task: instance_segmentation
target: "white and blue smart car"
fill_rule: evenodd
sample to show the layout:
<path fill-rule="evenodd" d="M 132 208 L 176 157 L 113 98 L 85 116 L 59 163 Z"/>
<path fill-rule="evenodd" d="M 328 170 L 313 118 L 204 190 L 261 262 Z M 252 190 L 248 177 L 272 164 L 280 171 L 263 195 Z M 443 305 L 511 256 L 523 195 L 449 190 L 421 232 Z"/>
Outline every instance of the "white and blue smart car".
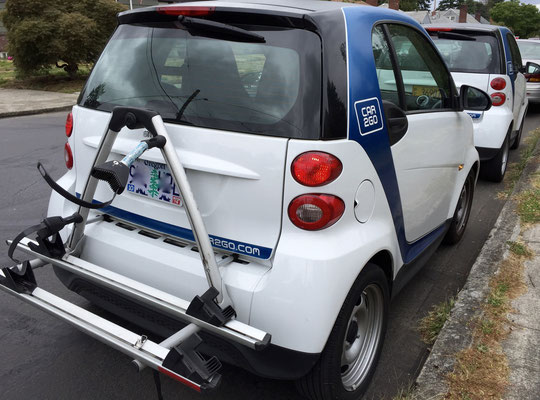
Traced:
<path fill-rule="evenodd" d="M 252 0 L 248 1 L 203 1 L 141 9 L 120 14 L 118 27 L 97 63 L 66 125 L 66 174 L 55 183 L 41 164 L 38 169 L 54 189 L 49 205 L 49 216 L 37 229 L 25 231 L 14 240 L 9 254 L 17 248 L 30 255 L 30 260 L 2 270 L 0 281 L 4 290 L 56 316 L 130 356 L 139 368 L 149 366 L 199 391 L 215 387 L 219 381 L 219 358 L 265 377 L 296 380 L 302 393 L 312 399 L 358 399 L 366 389 L 381 352 L 391 299 L 417 271 L 443 240 L 453 244 L 462 238 L 469 216 L 480 161 L 473 143 L 473 121 L 462 109 L 484 112 L 492 105 L 488 94 L 464 84 L 458 93 L 446 64 L 422 27 L 402 13 L 346 3 L 319 1 Z M 31 270 L 49 262 L 64 285 L 96 304 L 142 327 L 136 334 L 42 290 Z M 168 339 L 158 344 L 140 333 L 154 332 Z"/>
<path fill-rule="evenodd" d="M 424 25 L 440 51 L 449 68 L 458 87 L 463 84 L 472 85 L 485 91 L 490 94 L 493 107 L 487 112 L 467 110 L 473 120 L 475 145 L 479 153 L 481 162 L 481 177 L 499 183 L 504 177 L 507 167 L 509 149 L 518 149 L 520 142 L 525 118 L 528 106 L 528 99 L 526 95 L 526 81 L 519 48 L 512 32 L 507 27 L 478 24 L 456 24 L 442 25 Z"/>

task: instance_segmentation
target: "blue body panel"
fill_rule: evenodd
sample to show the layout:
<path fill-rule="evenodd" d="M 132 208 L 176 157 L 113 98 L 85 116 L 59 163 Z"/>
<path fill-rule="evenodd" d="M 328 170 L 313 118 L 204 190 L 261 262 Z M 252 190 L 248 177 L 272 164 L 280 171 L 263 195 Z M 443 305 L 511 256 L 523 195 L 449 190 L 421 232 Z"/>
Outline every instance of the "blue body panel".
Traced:
<path fill-rule="evenodd" d="M 512 55 L 510 50 L 510 46 L 507 38 L 507 34 L 514 35 L 509 29 L 505 27 L 501 27 L 499 30 L 501 35 L 504 48 L 505 56 L 506 73 L 510 78 L 512 85 L 512 95 L 514 99 L 515 93 L 515 81 L 517 77 L 518 71 L 514 71 L 513 64 Z"/>
<path fill-rule="evenodd" d="M 403 261 L 407 264 L 412 262 L 416 258 L 445 232 L 445 225 L 443 220 L 440 227 L 413 243 L 409 243 L 406 239 L 401 198 L 386 124 L 376 131 L 368 134 L 361 132 L 362 124 L 358 119 L 357 104 L 363 102 L 378 98 L 378 104 L 382 104 L 371 40 L 373 26 L 381 21 L 404 23 L 415 27 L 431 40 L 423 28 L 415 21 L 403 13 L 379 9 L 375 7 L 345 7 L 343 11 L 345 16 L 347 31 L 349 74 L 349 139 L 357 142 L 364 148 L 376 170 L 385 192 L 391 212 Z M 380 113 L 384 122 L 384 111 L 381 106 Z"/>

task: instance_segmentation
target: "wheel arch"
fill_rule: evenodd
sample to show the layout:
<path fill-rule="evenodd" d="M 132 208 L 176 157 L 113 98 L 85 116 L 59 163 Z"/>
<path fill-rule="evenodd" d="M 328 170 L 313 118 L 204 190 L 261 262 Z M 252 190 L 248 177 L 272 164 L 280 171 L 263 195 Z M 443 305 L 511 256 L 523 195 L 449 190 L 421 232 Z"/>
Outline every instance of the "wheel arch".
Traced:
<path fill-rule="evenodd" d="M 390 295 L 392 292 L 394 277 L 394 263 L 392 255 L 389 250 L 382 250 L 377 253 L 371 257 L 371 258 L 366 264 L 366 265 L 370 263 L 377 265 L 378 267 L 382 269 L 386 276 L 390 291 Z"/>

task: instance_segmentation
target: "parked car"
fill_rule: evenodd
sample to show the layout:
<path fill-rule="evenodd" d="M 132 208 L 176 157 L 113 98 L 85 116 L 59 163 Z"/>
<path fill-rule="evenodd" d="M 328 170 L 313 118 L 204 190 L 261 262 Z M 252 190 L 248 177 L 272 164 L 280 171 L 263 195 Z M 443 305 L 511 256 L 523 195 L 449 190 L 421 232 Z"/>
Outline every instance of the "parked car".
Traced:
<path fill-rule="evenodd" d="M 525 71 L 527 83 L 526 84 L 526 93 L 527 97 L 530 102 L 536 102 L 540 101 L 540 40 L 524 39 L 518 39 L 517 43 L 521 53 L 523 65 L 525 66 Z"/>
<path fill-rule="evenodd" d="M 55 184 L 41 164 L 40 171 L 54 189 L 49 202 L 48 219 L 38 228 L 36 240 L 26 231 L 14 241 L 9 255 L 17 246 L 37 260 L 1 272 L 0 288 L 49 312 L 134 358 L 140 369 L 147 365 L 199 391 L 217 387 L 219 358 L 265 377 L 296 380 L 301 393 L 312 399 L 358 399 L 367 388 L 381 353 L 391 300 L 444 240 L 451 245 L 463 237 L 469 216 L 480 162 L 473 143 L 473 122 L 463 109 L 484 113 L 492 106 L 489 94 L 464 84 L 458 93 L 449 70 L 424 29 L 403 13 L 346 3 L 310 1 L 254 0 L 235 3 L 210 1 L 147 8 L 121 13 L 118 27 L 96 65 L 66 123 L 66 174 Z M 159 344 L 43 291 L 32 278 L 32 267 L 51 262 L 65 286 L 113 313 L 167 339 Z"/>
<path fill-rule="evenodd" d="M 513 34 L 507 27 L 480 24 L 455 24 L 442 25 L 424 25 L 444 58 L 458 86 L 465 84 L 477 87 L 489 93 L 494 106 L 487 112 L 470 112 L 474 125 L 474 141 L 482 162 L 481 176 L 491 181 L 500 182 L 504 177 L 507 167 L 509 149 L 517 149 L 519 146 L 528 105 L 521 56 Z"/>

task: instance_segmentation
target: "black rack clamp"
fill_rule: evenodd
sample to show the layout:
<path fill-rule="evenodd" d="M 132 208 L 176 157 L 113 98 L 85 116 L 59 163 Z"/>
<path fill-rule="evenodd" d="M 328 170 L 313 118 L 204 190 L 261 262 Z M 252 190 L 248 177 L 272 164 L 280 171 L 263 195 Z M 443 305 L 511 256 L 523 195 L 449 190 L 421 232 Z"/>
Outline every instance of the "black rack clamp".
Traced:
<path fill-rule="evenodd" d="M 218 327 L 225 325 L 226 322 L 236 317 L 236 311 L 230 306 L 228 306 L 223 310 L 215 301 L 219 293 L 217 289 L 211 286 L 202 296 L 196 296 L 192 301 L 186 311 L 186 314 Z"/>
<path fill-rule="evenodd" d="M 199 335 L 195 333 L 171 350 L 163 362 L 161 372 L 165 373 L 169 370 L 197 384 L 200 387 L 193 389 L 204 391 L 215 389 L 221 382 L 221 374 L 218 373 L 222 366 L 221 362 L 214 356 L 206 358 L 196 350 L 202 341 Z"/>

